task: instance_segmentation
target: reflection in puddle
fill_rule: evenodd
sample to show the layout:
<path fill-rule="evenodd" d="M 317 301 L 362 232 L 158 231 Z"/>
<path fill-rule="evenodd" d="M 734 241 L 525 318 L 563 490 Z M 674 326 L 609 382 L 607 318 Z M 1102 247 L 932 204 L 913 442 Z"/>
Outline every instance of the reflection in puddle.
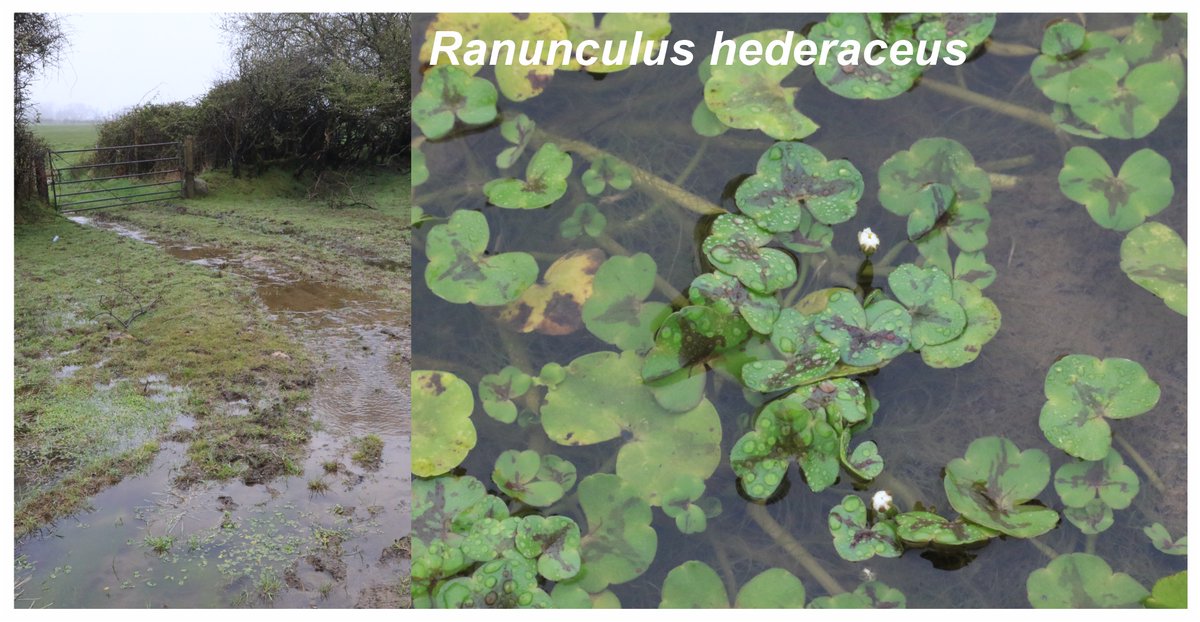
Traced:
<path fill-rule="evenodd" d="M 316 355 L 322 369 L 307 406 L 317 424 L 300 475 L 280 478 L 265 485 L 246 485 L 239 481 L 201 483 L 182 491 L 171 484 L 185 458 L 186 444 L 167 442 L 147 473 L 130 477 L 92 498 L 93 511 L 72 517 L 19 544 L 17 551 L 17 578 L 29 577 L 18 592 L 17 606 L 96 607 L 224 607 L 232 605 L 295 607 L 398 607 L 400 577 L 407 573 L 408 559 L 394 544 L 409 531 L 408 500 L 410 495 L 408 394 L 398 380 L 406 376 L 397 353 L 408 347 L 408 334 L 399 311 L 368 296 L 328 284 L 284 279 L 259 256 L 239 257 L 220 247 L 158 245 L 175 258 L 250 279 L 266 309 Z M 371 471 L 350 460 L 352 439 L 375 434 L 385 443 L 381 468 Z M 139 232 L 101 219 L 77 216 L 70 219 L 83 225 L 100 227 L 131 239 L 156 244 Z M 168 385 L 166 375 L 153 375 L 136 381 L 147 394 L 171 397 L 182 389 Z M 227 415 L 250 412 L 246 399 L 227 403 Z M 185 414 L 175 422 L 175 430 L 194 430 L 195 421 Z M 79 367 L 66 366 L 56 374 L 68 379 Z M 111 389 L 112 385 L 96 385 L 97 392 Z"/>

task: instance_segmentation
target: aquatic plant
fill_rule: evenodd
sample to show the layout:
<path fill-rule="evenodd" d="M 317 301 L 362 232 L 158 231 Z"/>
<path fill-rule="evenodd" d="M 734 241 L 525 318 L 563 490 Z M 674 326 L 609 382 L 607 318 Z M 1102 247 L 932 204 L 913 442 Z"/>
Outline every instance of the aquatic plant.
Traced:
<path fill-rule="evenodd" d="M 484 79 L 472 77 L 464 70 L 451 66 L 441 66 L 431 70 L 426 76 L 421 90 L 413 99 L 413 120 L 425 136 L 431 139 L 437 139 L 448 135 L 458 121 L 469 126 L 491 123 L 497 113 L 496 105 L 497 99 L 496 90 L 492 83 Z"/>
<path fill-rule="evenodd" d="M 1144 528 L 1144 533 L 1151 541 L 1157 550 L 1169 555 L 1187 555 L 1187 537 L 1183 536 L 1177 539 L 1173 539 L 1167 529 L 1160 523 L 1155 523 Z"/>
<path fill-rule="evenodd" d="M 1028 601 L 1036 608 L 1081 608 L 1128 607 L 1138 604 L 1150 594 L 1146 589 L 1127 574 L 1114 572 L 1102 558 L 1087 553 L 1073 553 L 1057 557 L 1044 568 L 1036 570 L 1027 578 Z"/>
<path fill-rule="evenodd" d="M 709 137 L 734 129 L 758 130 L 777 140 L 760 153 L 752 173 L 735 176 L 717 204 L 657 175 L 641 162 L 547 128 L 513 105 L 486 131 L 504 140 L 473 142 L 464 160 L 485 183 L 431 190 L 437 224 L 415 239 L 429 259 L 425 284 L 445 302 L 480 306 L 478 317 L 499 334 L 477 360 L 414 373 L 414 596 L 417 606 L 620 607 L 627 583 L 662 576 L 661 607 L 805 607 L 905 607 L 907 599 L 862 567 L 863 584 L 850 590 L 776 520 L 767 504 L 785 495 L 814 495 L 830 531 L 822 553 L 855 562 L 916 552 L 939 568 L 959 567 L 974 557 L 972 549 L 1021 537 L 1058 561 L 1030 576 L 1030 602 L 1103 602 L 1122 602 L 1137 595 L 1106 567 L 1053 551 L 1039 539 L 1066 518 L 1094 541 L 1138 495 L 1141 456 L 1113 449 L 1105 418 L 1127 418 L 1153 407 L 1158 389 L 1140 368 L 1073 354 L 1056 362 L 1047 377 L 1041 429 L 1069 458 L 1021 448 L 1000 435 L 977 438 L 944 469 L 941 509 L 888 469 L 883 454 L 893 451 L 886 426 L 872 427 L 882 407 L 872 394 L 873 377 L 910 352 L 929 368 L 955 368 L 975 362 L 1002 326 L 1000 307 L 984 293 L 1008 262 L 989 263 L 992 194 L 1022 183 L 1016 176 L 985 171 L 962 143 L 947 137 L 923 137 L 887 158 L 877 172 L 882 218 L 899 217 L 894 227 L 871 221 L 866 245 L 834 234 L 838 226 L 858 218 L 866 185 L 855 155 L 830 160 L 831 148 L 796 142 L 819 129 L 796 105 L 796 62 L 747 64 L 735 56 L 699 63 L 704 96 L 692 115 L 693 129 Z M 1047 33 L 1035 80 L 1082 127 L 1115 133 L 1101 89 L 1122 93 L 1140 132 L 1163 107 L 1140 92 L 1139 81 L 1179 59 L 1178 22 L 1140 21 L 1124 43 L 1063 23 Z M 1149 222 L 1173 197 L 1170 171 L 1153 151 L 1137 152 L 1116 175 L 1095 151 L 1079 146 L 1068 153 L 1059 183 L 1102 224 L 1128 233 L 1130 277 L 1173 304 L 1185 279 L 1174 249 L 1158 259 Z M 812 41 L 874 39 L 944 57 L 949 39 L 964 39 L 970 49 L 987 44 L 996 17 L 988 14 L 833 14 L 807 32 Z M 510 16 L 438 16 L 431 25 L 485 40 L 539 41 L 563 27 L 570 38 L 630 43 L 639 28 L 663 38 L 672 31 L 666 15 L 536 15 L 515 26 Z M 728 515 L 749 517 L 824 590 L 813 596 L 792 572 L 771 568 L 750 580 L 733 572 L 719 539 Z M 814 69 L 828 89 L 851 98 L 885 99 L 905 93 L 926 69 L 884 64 Z M 672 221 L 677 206 L 694 232 L 696 271 L 641 253 L 630 233 L 654 218 Z M 515 103 L 549 88 L 554 72 L 590 69 L 570 62 L 517 76 L 497 66 L 498 90 Z M 670 573 L 655 563 L 663 528 L 714 549 L 714 557 L 672 554 Z M 806 38 L 799 31 L 763 30 L 735 38 L 762 47 Z M 495 169 L 512 169 L 531 151 L 524 177 L 497 175 L 481 144 L 496 145 Z M 1053 128 L 1049 115 L 1000 107 L 1015 117 Z M 878 505 L 854 493 L 880 477 Z M 716 484 L 732 470 L 740 497 Z M 476 427 L 496 440 L 476 450 Z M 489 418 L 473 420 L 476 396 Z M 491 478 L 491 492 L 464 471 Z M 1155 530 L 1151 540 L 1172 547 L 1169 538 Z M 1081 568 L 1088 586 L 1069 585 Z M 651 54 L 666 43 L 642 41 Z M 1108 68 L 1113 85 L 1094 77 Z M 698 155 L 678 175 L 691 175 Z M 574 350 L 564 360 L 556 342 Z M 1047 494 L 1052 472 L 1057 496 Z"/>
<path fill-rule="evenodd" d="M 1176 232 L 1165 225 L 1155 222 L 1147 222 L 1129 232 L 1120 246 L 1121 268 L 1132 281 L 1162 299 L 1170 309 L 1182 315 L 1187 315 L 1187 246 Z"/>

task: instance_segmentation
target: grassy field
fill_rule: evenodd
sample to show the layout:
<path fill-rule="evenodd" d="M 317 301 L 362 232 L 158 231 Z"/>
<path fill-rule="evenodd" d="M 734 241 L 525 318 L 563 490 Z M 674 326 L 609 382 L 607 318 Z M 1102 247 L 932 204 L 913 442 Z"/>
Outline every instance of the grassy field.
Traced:
<path fill-rule="evenodd" d="M 177 260 L 159 248 L 73 223 L 44 210 L 20 217 L 15 229 L 15 409 L 16 531 L 19 536 L 84 506 L 89 496 L 149 463 L 168 426 L 182 416 L 195 420 L 183 479 L 263 478 L 291 471 L 310 434 L 309 418 L 298 409 L 314 379 L 314 363 L 304 349 L 269 319 L 246 279 Z M 127 222 L 159 240 L 221 246 L 240 254 L 247 253 L 285 273 L 373 293 L 408 309 L 408 181 L 401 173 L 358 174 L 331 196 L 307 197 L 311 184 L 276 171 L 254 179 L 233 179 L 218 171 L 205 174 L 211 193 L 202 199 L 108 209 L 100 217 Z M 73 125 L 36 127 L 57 148 L 88 146 L 95 128 Z M 232 400 L 253 405 L 248 416 L 227 411 Z M 128 321 L 141 308 L 148 312 Z"/>

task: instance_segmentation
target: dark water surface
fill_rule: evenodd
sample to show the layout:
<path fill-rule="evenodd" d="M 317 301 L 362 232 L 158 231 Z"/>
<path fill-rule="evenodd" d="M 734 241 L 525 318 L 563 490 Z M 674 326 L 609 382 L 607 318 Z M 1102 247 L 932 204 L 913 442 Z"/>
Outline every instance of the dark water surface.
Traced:
<path fill-rule="evenodd" d="M 1186 99 L 1152 133 L 1141 140 L 1090 140 L 1052 132 L 920 87 L 900 97 L 880 102 L 847 100 L 829 92 L 803 67 L 783 84 L 800 87 L 796 106 L 822 127 L 805 141 L 832 159 L 847 158 L 862 172 L 867 186 L 854 220 L 835 227 L 834 248 L 840 255 L 858 255 L 853 232 L 869 225 L 883 239 L 883 251 L 905 236 L 905 222 L 878 205 L 878 169 L 885 160 L 922 137 L 943 136 L 962 142 L 986 170 L 991 162 L 1025 157 L 1021 166 L 1001 171 L 1019 178 L 1012 188 L 993 190 L 987 257 L 999 276 L 985 292 L 1002 310 L 1003 326 L 976 361 L 960 369 L 932 370 L 913 354 L 901 356 L 866 382 L 881 405 L 873 427 L 855 440 L 875 440 L 886 461 L 885 471 L 922 501 L 948 511 L 940 471 L 978 436 L 1001 435 L 1022 447 L 1046 450 L 1055 469 L 1069 458 L 1046 442 L 1038 426 L 1044 376 L 1056 358 L 1074 353 L 1135 359 L 1162 388 L 1161 402 L 1145 416 L 1111 423 L 1114 431 L 1139 451 L 1162 478 L 1166 490 L 1157 490 L 1122 451 L 1143 485 L 1131 508 L 1115 511 L 1115 525 L 1095 539 L 1094 552 L 1146 585 L 1186 567 L 1186 558 L 1160 554 L 1142 533 L 1142 527 L 1160 521 L 1177 537 L 1186 531 L 1186 320 L 1128 279 L 1118 266 L 1122 234 L 1102 228 L 1058 190 L 1057 176 L 1068 148 L 1087 144 L 1115 163 L 1142 147 L 1152 147 L 1171 161 L 1176 192 L 1171 206 L 1154 218 L 1187 237 Z M 671 181 L 697 156 L 700 162 L 680 185 L 730 210 L 733 200 L 722 198 L 728 183 L 754 171 L 756 160 L 774 141 L 759 132 L 733 130 L 710 140 L 694 134 L 689 118 L 702 96 L 696 61 L 691 67 L 638 67 L 597 79 L 581 73 L 557 72 L 544 94 L 525 102 L 500 101 L 501 113 L 525 112 L 542 129 L 595 145 Z M 1027 576 L 1049 559 L 1028 541 L 1000 538 L 958 560 L 959 570 L 940 570 L 917 549 L 897 558 L 851 563 L 836 556 L 826 522 L 829 510 L 851 491 L 848 479 L 817 495 L 807 489 L 793 466 L 789 493 L 766 509 L 845 586 L 857 586 L 866 567 L 881 581 L 906 593 L 909 607 L 1025 607 Z M 725 506 L 704 534 L 685 536 L 656 508 L 658 551 L 651 568 L 637 580 L 612 587 L 624 606 L 657 606 L 664 577 L 676 565 L 693 558 L 732 572 L 738 585 L 772 565 L 789 569 L 804 582 L 812 599 L 822 589 L 747 516 L 727 455 L 752 410 L 734 383 L 710 384 L 708 396 L 723 418 L 723 461 L 706 486 Z M 532 251 L 543 269 L 558 255 L 589 243 L 563 240 L 558 224 L 587 198 L 577 180 L 587 163 L 577 154 L 569 193 L 546 210 L 506 210 L 488 206 L 480 186 L 490 179 L 522 173 L 525 160 L 505 173 L 494 168 L 493 157 L 507 145 L 496 126 L 422 146 L 432 177 L 415 191 L 415 204 L 441 218 L 458 209 L 482 210 L 491 225 L 489 252 Z M 511 362 L 490 310 L 447 303 L 432 293 L 422 279 L 427 261 L 420 244 L 414 254 L 414 353 L 416 368 L 452 371 L 473 385 Z M 661 276 L 682 292 L 703 271 L 695 215 L 670 204 L 627 226 L 658 201 L 634 189 L 597 204 L 608 218 L 608 233 L 627 249 L 652 254 Z M 619 440 L 585 449 L 555 446 L 537 425 L 525 428 L 497 423 L 477 407 L 473 418 L 480 441 L 462 467 L 490 487 L 494 460 L 503 449 L 539 446 L 577 463 L 581 480 L 617 448 Z M 1028 78 L 1030 58 L 984 54 L 960 68 L 938 66 L 925 76 L 1048 113 L 1052 105 Z M 693 39 L 702 57 L 719 28 L 729 36 L 771 28 L 800 29 L 824 16 L 675 16 L 671 38 Z M 566 337 L 516 335 L 528 352 L 531 374 L 548 361 L 564 364 L 587 352 L 615 349 L 582 330 Z M 1038 47 L 1048 16 L 1000 15 L 993 39 Z M 1059 553 L 1082 552 L 1088 544 L 1077 528 L 1065 521 L 1039 540 Z M 1133 16 L 1089 16 L 1090 30 L 1129 25 Z M 807 290 L 830 286 L 835 275 L 818 272 Z M 1051 484 L 1039 497 L 1045 504 L 1062 508 Z M 568 513 L 587 529 L 577 506 Z M 899 261 L 918 257 L 910 247 Z"/>

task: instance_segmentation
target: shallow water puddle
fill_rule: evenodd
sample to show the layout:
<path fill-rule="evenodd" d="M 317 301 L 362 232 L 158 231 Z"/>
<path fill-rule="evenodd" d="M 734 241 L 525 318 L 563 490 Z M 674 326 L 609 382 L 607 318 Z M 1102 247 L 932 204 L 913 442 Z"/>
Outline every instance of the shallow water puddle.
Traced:
<path fill-rule="evenodd" d="M 368 296 L 320 283 L 286 280 L 257 257 L 233 257 L 223 248 L 160 244 L 127 227 L 88 217 L 70 218 L 80 224 L 105 228 L 125 237 L 157 245 L 176 258 L 251 278 L 266 309 L 317 356 L 320 373 L 307 406 L 317 424 L 301 474 L 250 487 L 239 481 L 197 484 L 181 491 L 171 484 L 185 458 L 186 445 L 167 442 L 147 473 L 131 477 L 91 499 L 94 510 L 72 517 L 17 545 L 17 606 L 145 607 L 285 606 L 380 607 L 398 606 L 400 577 L 407 572 L 407 556 L 395 542 L 408 533 L 409 465 L 408 395 L 399 385 L 401 352 L 409 340 L 398 311 Z M 383 441 L 382 464 L 375 470 L 353 462 L 353 439 L 374 434 Z M 195 423 L 185 415 L 174 427 L 189 430 Z M 157 391 L 165 376 L 144 380 Z"/>

